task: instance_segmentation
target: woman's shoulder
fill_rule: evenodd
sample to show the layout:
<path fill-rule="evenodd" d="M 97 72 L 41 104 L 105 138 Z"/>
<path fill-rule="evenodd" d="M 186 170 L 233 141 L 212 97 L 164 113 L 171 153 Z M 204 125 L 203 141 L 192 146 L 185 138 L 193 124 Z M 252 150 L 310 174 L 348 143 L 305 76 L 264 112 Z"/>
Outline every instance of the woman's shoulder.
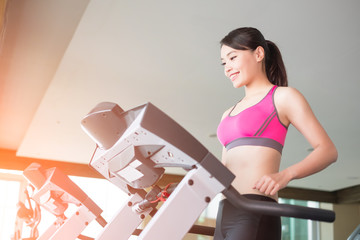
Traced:
<path fill-rule="evenodd" d="M 302 93 L 298 90 L 295 88 L 291 87 L 287 87 L 279 86 L 276 91 L 275 96 L 278 99 L 282 101 L 296 100 L 300 100 L 305 98 L 304 97 Z"/>
<path fill-rule="evenodd" d="M 282 109 L 286 111 L 296 111 L 308 106 L 308 102 L 307 101 L 303 95 L 298 89 L 291 87 L 278 87 L 274 96 L 275 104 L 277 107 Z"/>
<path fill-rule="evenodd" d="M 293 87 L 285 86 L 278 86 L 276 92 L 277 93 L 280 95 L 288 95 L 301 94 L 300 91 Z"/>

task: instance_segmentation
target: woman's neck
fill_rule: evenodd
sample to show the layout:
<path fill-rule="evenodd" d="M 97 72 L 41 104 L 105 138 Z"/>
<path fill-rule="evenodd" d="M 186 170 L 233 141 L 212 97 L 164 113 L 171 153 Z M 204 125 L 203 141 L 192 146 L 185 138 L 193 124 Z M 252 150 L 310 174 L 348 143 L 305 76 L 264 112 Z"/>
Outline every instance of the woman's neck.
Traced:
<path fill-rule="evenodd" d="M 245 97 L 250 97 L 269 90 L 273 85 L 266 77 L 264 78 L 258 79 L 250 84 L 244 86 L 245 92 Z"/>

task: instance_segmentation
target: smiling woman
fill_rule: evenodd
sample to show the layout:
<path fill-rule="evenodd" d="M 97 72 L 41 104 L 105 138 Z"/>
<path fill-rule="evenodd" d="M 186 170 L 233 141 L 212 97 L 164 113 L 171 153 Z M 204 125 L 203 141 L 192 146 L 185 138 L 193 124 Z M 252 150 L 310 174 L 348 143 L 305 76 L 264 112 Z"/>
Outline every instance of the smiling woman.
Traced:
<path fill-rule="evenodd" d="M 272 41 L 266 40 L 259 30 L 248 27 L 233 30 L 221 40 L 221 59 L 225 74 L 231 81 L 235 88 L 245 87 L 245 97 L 232 107 L 225 111 L 217 130 L 217 135 L 223 146 L 222 163 L 237 176 L 232 183 L 235 189 L 249 199 L 270 202 L 278 201 L 278 191 L 286 187 L 291 180 L 306 177 L 322 170 L 332 163 L 337 160 L 337 150 L 325 131 L 316 118 L 305 98 L 296 89 L 288 87 L 287 76 L 281 54 L 278 48 Z M 279 217 L 250 213 L 235 207 L 225 198 L 219 205 L 219 209 L 214 240 L 281 240 L 281 221 Z M 282 153 L 288 128 L 291 123 L 306 138 L 314 150 L 302 161 L 279 172 Z"/>

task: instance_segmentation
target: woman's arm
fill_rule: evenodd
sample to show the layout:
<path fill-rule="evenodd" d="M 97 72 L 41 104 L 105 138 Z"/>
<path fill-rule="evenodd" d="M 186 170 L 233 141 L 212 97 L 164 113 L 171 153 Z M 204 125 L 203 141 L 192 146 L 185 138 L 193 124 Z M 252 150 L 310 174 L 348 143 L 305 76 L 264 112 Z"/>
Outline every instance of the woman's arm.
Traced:
<path fill-rule="evenodd" d="M 227 150 L 224 146 L 222 149 L 222 154 L 221 161 L 223 165 L 226 165 L 226 158 L 225 158 Z"/>
<path fill-rule="evenodd" d="M 222 150 L 221 163 L 222 161 L 223 165 L 226 165 L 226 161 L 225 157 L 227 152 L 227 150 L 225 146 L 223 146 Z M 231 108 L 227 109 L 223 114 L 221 118 L 221 121 L 228 115 L 233 108 L 232 106 Z"/>
<path fill-rule="evenodd" d="M 295 89 L 291 88 L 279 88 L 276 93 L 277 93 L 276 104 L 281 118 L 288 123 L 290 123 L 303 135 L 314 149 L 305 159 L 289 167 L 278 173 L 268 175 L 264 176 L 254 185 L 254 189 L 258 189 L 259 191 L 268 195 L 274 195 L 281 189 L 285 187 L 292 180 L 306 177 L 322 170 L 337 160 L 338 153 L 333 143 L 315 116 L 308 103 L 301 93 Z"/>

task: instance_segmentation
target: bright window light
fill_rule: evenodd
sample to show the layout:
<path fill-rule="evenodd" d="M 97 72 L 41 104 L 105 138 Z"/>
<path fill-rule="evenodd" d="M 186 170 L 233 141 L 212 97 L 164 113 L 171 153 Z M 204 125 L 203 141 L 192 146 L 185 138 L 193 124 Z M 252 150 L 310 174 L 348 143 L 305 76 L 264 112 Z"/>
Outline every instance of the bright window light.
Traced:
<path fill-rule="evenodd" d="M 0 180 L 0 190 L 1 194 L 0 201 L 0 240 L 9 240 L 14 233 L 16 216 L 17 209 L 16 204 L 19 198 L 20 181 Z"/>

